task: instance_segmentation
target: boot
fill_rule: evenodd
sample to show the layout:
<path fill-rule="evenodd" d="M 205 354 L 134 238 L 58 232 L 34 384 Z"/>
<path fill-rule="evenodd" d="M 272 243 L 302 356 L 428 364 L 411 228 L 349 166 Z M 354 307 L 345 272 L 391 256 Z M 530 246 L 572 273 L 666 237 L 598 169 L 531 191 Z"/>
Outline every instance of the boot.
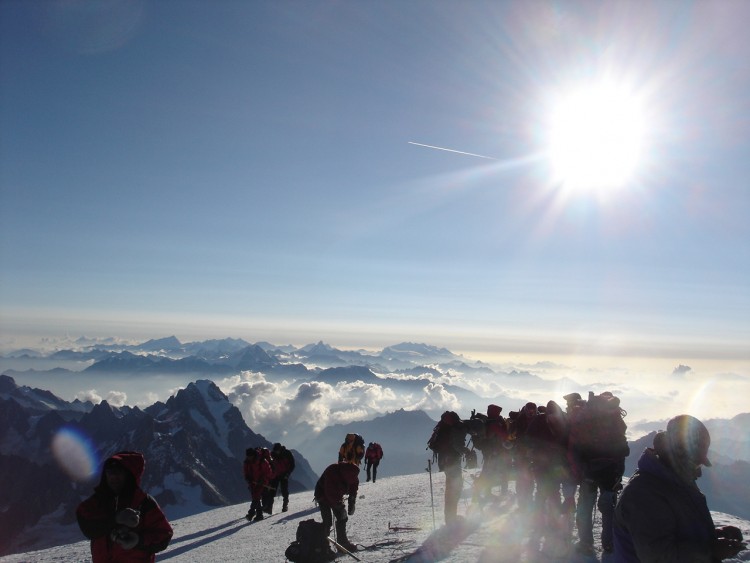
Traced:
<path fill-rule="evenodd" d="M 357 546 L 349 541 L 346 532 L 346 521 L 336 521 L 335 528 L 336 526 L 336 534 L 337 538 L 336 540 L 342 547 L 351 552 L 357 552 Z"/>
<path fill-rule="evenodd" d="M 288 498 L 287 498 L 285 499 L 284 499 L 282 507 L 282 512 L 287 512 L 288 510 Z"/>
<path fill-rule="evenodd" d="M 264 519 L 263 513 L 263 509 L 260 507 L 258 507 L 254 521 L 260 521 Z"/>

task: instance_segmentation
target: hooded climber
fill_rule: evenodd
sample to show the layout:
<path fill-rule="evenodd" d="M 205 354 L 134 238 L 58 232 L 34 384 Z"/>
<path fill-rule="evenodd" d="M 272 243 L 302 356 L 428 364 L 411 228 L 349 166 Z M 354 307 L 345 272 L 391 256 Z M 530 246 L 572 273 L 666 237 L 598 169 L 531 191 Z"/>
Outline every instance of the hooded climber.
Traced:
<path fill-rule="evenodd" d="M 742 532 L 734 526 L 715 527 L 705 497 L 695 482 L 702 475 L 701 466 L 711 466 L 708 456 L 710 441 L 709 432 L 701 421 L 689 415 L 679 415 L 668 422 L 666 431 L 655 434 L 653 448 L 645 449 L 638 462 L 638 469 L 625 486 L 615 508 L 614 542 L 614 561 L 618 563 L 632 563 L 654 561 L 683 561 L 712 563 L 733 557 L 747 547 L 743 542 Z"/>
<path fill-rule="evenodd" d="M 347 462 L 339 462 L 328 466 L 317 482 L 315 488 L 315 498 L 318 503 L 322 518 L 329 535 L 335 516 L 336 541 L 349 551 L 356 551 L 357 547 L 347 538 L 346 525 L 349 516 L 353 515 L 355 511 L 356 498 L 359 484 L 359 468 L 356 464 Z M 344 495 L 348 495 L 347 508 L 344 504 Z"/>
<path fill-rule="evenodd" d="M 173 530 L 155 499 L 141 490 L 140 485 L 145 466 L 144 456 L 139 452 L 121 451 L 108 458 L 104 464 L 101 478 L 92 495 L 77 507 L 76 514 L 79 526 L 84 535 L 91 540 L 92 563 L 109 562 L 155 562 L 155 553 L 165 550 L 173 536 Z"/>

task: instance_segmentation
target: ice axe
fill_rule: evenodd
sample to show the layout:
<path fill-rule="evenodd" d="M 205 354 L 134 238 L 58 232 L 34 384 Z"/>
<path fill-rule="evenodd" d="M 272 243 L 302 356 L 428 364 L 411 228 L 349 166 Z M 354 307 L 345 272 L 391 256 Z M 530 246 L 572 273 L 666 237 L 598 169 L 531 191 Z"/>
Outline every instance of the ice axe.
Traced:
<path fill-rule="evenodd" d="M 423 529 L 419 527 L 399 526 L 391 526 L 390 522 L 389 521 L 388 526 L 389 531 L 418 531 Z"/>
<path fill-rule="evenodd" d="M 330 537 L 327 537 L 328 541 L 329 541 L 338 549 L 344 553 L 347 554 L 353 558 L 358 561 L 362 561 L 350 551 L 348 550 L 340 544 L 335 540 Z"/>

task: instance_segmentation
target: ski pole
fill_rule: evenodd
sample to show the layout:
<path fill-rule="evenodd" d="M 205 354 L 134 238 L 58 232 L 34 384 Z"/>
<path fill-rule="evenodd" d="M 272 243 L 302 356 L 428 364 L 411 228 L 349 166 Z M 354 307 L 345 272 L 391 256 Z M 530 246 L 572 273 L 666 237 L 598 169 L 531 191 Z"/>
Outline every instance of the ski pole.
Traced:
<path fill-rule="evenodd" d="M 340 544 L 335 540 L 330 537 L 326 538 L 338 549 L 347 554 L 353 558 L 358 561 L 362 561 L 350 551 L 348 550 Z"/>
<path fill-rule="evenodd" d="M 433 532 L 436 527 L 435 520 L 434 499 L 433 488 L 431 468 L 432 464 L 431 460 L 427 460 L 428 465 L 427 470 L 429 473 L 431 500 L 432 513 L 433 525 Z"/>

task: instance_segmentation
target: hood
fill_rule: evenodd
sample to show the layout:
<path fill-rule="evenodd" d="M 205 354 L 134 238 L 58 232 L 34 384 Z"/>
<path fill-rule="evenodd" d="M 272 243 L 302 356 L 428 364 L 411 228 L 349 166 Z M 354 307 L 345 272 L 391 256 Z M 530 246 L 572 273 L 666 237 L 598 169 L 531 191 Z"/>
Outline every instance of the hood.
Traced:
<path fill-rule="evenodd" d="M 142 453 L 131 451 L 122 451 L 114 454 L 105 461 L 104 466 L 111 462 L 116 462 L 123 467 L 133 476 L 136 486 L 140 487 L 141 479 L 145 469 L 145 459 Z M 104 478 L 104 472 L 102 472 L 102 478 Z"/>
<path fill-rule="evenodd" d="M 487 414 L 488 418 L 493 419 L 498 419 L 500 416 L 502 409 L 503 408 L 499 406 L 494 404 L 490 404 L 487 408 Z"/>

